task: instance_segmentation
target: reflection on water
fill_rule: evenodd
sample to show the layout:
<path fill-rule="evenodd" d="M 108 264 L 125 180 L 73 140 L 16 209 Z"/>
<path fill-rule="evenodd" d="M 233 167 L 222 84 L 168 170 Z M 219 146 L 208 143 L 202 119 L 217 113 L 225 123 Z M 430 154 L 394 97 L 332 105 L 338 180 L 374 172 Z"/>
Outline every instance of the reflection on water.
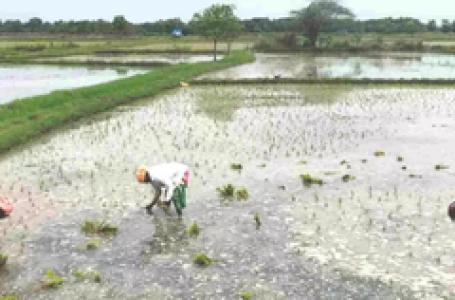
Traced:
<path fill-rule="evenodd" d="M 246 78 L 272 78 L 276 76 L 287 78 L 334 78 L 343 77 L 354 78 L 399 79 L 426 78 L 430 79 L 447 78 L 455 78 L 455 56 L 451 55 L 412 53 L 391 53 L 349 54 L 341 53 L 339 54 L 322 54 L 318 55 L 306 54 L 256 54 L 257 59 L 255 63 L 234 68 L 202 76 L 201 78 L 231 78 L 235 79 Z"/>
<path fill-rule="evenodd" d="M 146 70 L 135 70 L 117 69 L 74 67 L 40 66 L 27 66 L 0 66 L 0 105 L 18 99 L 37 95 L 46 94 L 56 90 L 74 88 L 93 85 L 147 72 Z"/>

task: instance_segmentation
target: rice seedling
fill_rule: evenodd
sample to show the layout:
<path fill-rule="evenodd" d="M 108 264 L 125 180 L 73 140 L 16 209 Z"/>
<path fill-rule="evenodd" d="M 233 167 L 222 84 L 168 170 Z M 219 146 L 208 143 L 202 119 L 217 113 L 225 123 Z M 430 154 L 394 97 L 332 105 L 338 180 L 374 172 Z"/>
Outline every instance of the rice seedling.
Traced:
<path fill-rule="evenodd" d="M 380 151 L 376 151 L 374 154 L 374 156 L 378 157 L 382 157 L 385 156 L 385 152 L 381 150 Z"/>
<path fill-rule="evenodd" d="M 232 163 L 230 167 L 233 171 L 234 170 L 241 171 L 243 168 L 242 164 L 238 164 Z"/>
<path fill-rule="evenodd" d="M 5 266 L 8 259 L 8 256 L 4 254 L 0 253 L 0 269 L 4 267 Z"/>
<path fill-rule="evenodd" d="M 93 221 L 85 220 L 84 223 L 81 228 L 81 231 L 86 234 L 99 235 L 107 237 L 114 236 L 118 233 L 118 228 L 109 224 L 108 224 L 104 221 Z"/>
<path fill-rule="evenodd" d="M 51 289 L 56 288 L 61 285 L 65 282 L 65 279 L 57 275 L 56 274 L 53 270 L 48 270 L 44 278 L 41 282 L 40 286 L 44 289 Z"/>
<path fill-rule="evenodd" d="M 304 184 L 304 185 L 309 186 L 314 185 L 312 184 L 322 185 L 324 184 L 323 180 L 318 178 L 313 177 L 309 174 L 302 174 L 304 175 L 300 175 L 300 177 L 302 180 Z"/>
<path fill-rule="evenodd" d="M 73 276 L 75 277 L 76 281 L 88 281 L 92 282 L 99 283 L 102 281 L 102 276 L 100 272 L 95 270 L 83 271 L 79 271 L 81 270 L 74 272 Z"/>
<path fill-rule="evenodd" d="M 247 189 L 246 188 L 242 188 L 235 191 L 235 196 L 237 200 L 247 200 L 249 197 L 249 193 Z"/>
<path fill-rule="evenodd" d="M 200 235 L 201 231 L 201 229 L 197 223 L 198 222 L 193 222 L 193 223 L 187 230 L 188 233 L 190 237 L 196 238 Z"/>
<path fill-rule="evenodd" d="M 99 248 L 101 245 L 101 241 L 97 240 L 90 240 L 88 241 L 87 242 L 86 249 L 89 250 L 93 250 Z"/>
<path fill-rule="evenodd" d="M 343 176 L 342 179 L 343 182 L 347 182 L 352 181 L 356 179 L 357 178 L 351 175 L 347 174 Z"/>
<path fill-rule="evenodd" d="M 262 222 L 260 217 L 259 214 L 255 213 L 257 214 L 255 214 L 253 219 L 254 219 L 256 225 L 256 229 L 260 229 L 261 225 L 262 227 Z"/>
<path fill-rule="evenodd" d="M 203 253 L 199 253 L 197 254 L 196 254 L 193 260 L 195 264 L 201 267 L 206 267 L 210 265 L 213 261 L 214 260 L 205 254 Z"/>
<path fill-rule="evenodd" d="M 397 162 L 403 162 L 404 159 L 402 158 L 404 157 L 398 156 L 397 157 Z"/>
<path fill-rule="evenodd" d="M 241 291 L 239 295 L 241 299 L 252 299 L 254 295 L 254 293 L 250 291 L 243 291 L 242 293 Z"/>
<path fill-rule="evenodd" d="M 222 198 L 233 198 L 234 196 L 235 191 L 235 187 L 231 184 L 225 185 L 227 186 L 217 188 L 217 190 Z"/>
<path fill-rule="evenodd" d="M 18 295 L 16 294 L 3 294 L 1 295 L 0 296 L 0 300 L 15 300 L 19 299 Z"/>
<path fill-rule="evenodd" d="M 445 170 L 450 168 L 449 166 L 441 164 L 439 164 L 435 166 L 435 170 L 439 171 L 441 170 Z"/>

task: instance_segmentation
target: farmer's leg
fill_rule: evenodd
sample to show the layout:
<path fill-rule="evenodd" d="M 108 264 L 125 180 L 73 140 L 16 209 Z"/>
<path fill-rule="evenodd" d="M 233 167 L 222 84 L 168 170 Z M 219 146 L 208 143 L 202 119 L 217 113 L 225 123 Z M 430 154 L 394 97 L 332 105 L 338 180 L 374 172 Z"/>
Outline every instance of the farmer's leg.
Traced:
<path fill-rule="evenodd" d="M 160 198 L 161 194 L 161 186 L 162 186 L 159 182 L 153 181 L 151 183 L 154 189 L 154 197 L 151 203 L 148 205 L 146 207 L 148 213 L 151 214 L 153 206 L 157 204 Z"/>

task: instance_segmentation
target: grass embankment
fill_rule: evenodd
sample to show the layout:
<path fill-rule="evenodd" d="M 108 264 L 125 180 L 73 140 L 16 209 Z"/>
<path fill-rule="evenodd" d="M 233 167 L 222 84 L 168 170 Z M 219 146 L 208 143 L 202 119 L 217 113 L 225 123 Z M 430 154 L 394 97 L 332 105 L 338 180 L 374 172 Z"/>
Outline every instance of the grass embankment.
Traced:
<path fill-rule="evenodd" d="M 98 85 L 71 90 L 56 91 L 46 95 L 17 100 L 8 104 L 0 106 L 0 153 L 8 150 L 61 125 L 90 115 L 110 109 L 133 100 L 156 95 L 165 90 L 178 87 L 181 81 L 188 81 L 203 73 L 254 61 L 254 57 L 252 53 L 244 51 L 236 51 L 221 61 L 213 62 L 205 62 L 193 64 L 184 64 L 162 68 L 150 73 Z"/>

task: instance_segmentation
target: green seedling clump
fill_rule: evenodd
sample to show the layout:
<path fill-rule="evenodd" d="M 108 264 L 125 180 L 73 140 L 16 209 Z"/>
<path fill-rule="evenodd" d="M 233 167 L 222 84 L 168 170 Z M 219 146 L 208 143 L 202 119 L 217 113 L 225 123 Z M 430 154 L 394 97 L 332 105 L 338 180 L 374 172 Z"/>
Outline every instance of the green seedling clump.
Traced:
<path fill-rule="evenodd" d="M 87 250 L 93 250 L 99 248 L 101 245 L 101 241 L 97 240 L 89 240 L 87 243 L 87 247 L 86 245 Z"/>
<path fill-rule="evenodd" d="M 443 165 L 439 164 L 441 165 L 436 165 L 435 168 L 435 170 L 439 170 L 437 171 L 449 169 L 449 166 L 445 165 Z"/>
<path fill-rule="evenodd" d="M 77 271 L 73 274 L 77 281 L 91 281 L 96 283 L 100 283 L 102 280 L 102 276 L 100 272 L 95 270 L 91 271 L 84 272 L 82 271 Z"/>
<path fill-rule="evenodd" d="M 232 170 L 242 170 L 243 168 L 242 164 L 238 164 L 232 163 L 234 164 L 230 164 L 232 165 L 230 166 Z"/>
<path fill-rule="evenodd" d="M 8 256 L 4 254 L 0 253 L 0 268 L 1 268 L 5 266 L 8 259 Z"/>
<path fill-rule="evenodd" d="M 243 189 L 236 190 L 235 194 L 238 201 L 239 200 L 247 200 L 249 198 L 249 194 L 247 189 L 245 188 L 241 188 Z"/>
<path fill-rule="evenodd" d="M 305 185 L 310 186 L 313 184 L 323 185 L 324 183 L 322 179 L 315 178 L 313 177 L 309 174 L 302 174 L 304 175 L 300 175 L 300 176 L 302 180 Z"/>
<path fill-rule="evenodd" d="M 201 231 L 201 229 L 197 223 L 196 222 L 192 222 L 194 223 L 189 227 L 187 231 L 190 237 L 192 237 L 196 238 L 200 235 Z"/>
<path fill-rule="evenodd" d="M 356 179 L 354 176 L 347 174 L 342 177 L 343 182 L 347 182 L 352 181 Z"/>
<path fill-rule="evenodd" d="M 373 154 L 377 157 L 381 157 L 385 156 L 385 152 L 383 151 L 377 151 Z"/>
<path fill-rule="evenodd" d="M 221 197 L 226 198 L 230 198 L 234 197 L 235 188 L 234 187 L 232 184 L 229 184 L 224 187 L 221 187 L 217 188 L 217 190 L 219 193 Z"/>
<path fill-rule="evenodd" d="M 252 299 L 253 295 L 254 296 L 253 292 L 249 291 L 247 292 L 241 292 L 239 295 L 241 299 Z"/>
<path fill-rule="evenodd" d="M 212 262 L 213 260 L 205 254 L 203 253 L 198 253 L 194 258 L 194 263 L 199 266 L 204 267 L 209 266 Z"/>
<path fill-rule="evenodd" d="M 55 288 L 63 284 L 65 280 L 65 279 L 55 274 L 56 273 L 52 270 L 48 270 L 43 281 L 41 283 L 41 287 L 46 289 L 51 288 Z"/>
<path fill-rule="evenodd" d="M 258 229 L 260 228 L 262 224 L 261 219 L 259 215 L 259 214 L 256 213 L 254 216 L 254 220 L 256 224 L 256 228 Z"/>
<path fill-rule="evenodd" d="M 19 299 L 17 295 L 18 294 L 3 294 L 5 295 L 0 295 L 0 300 L 15 300 Z"/>
<path fill-rule="evenodd" d="M 404 159 L 402 158 L 404 157 L 398 156 L 397 157 L 397 161 L 399 162 L 403 162 Z"/>
<path fill-rule="evenodd" d="M 86 234 L 95 234 L 105 236 L 113 236 L 117 234 L 118 228 L 114 226 L 108 224 L 104 221 L 98 222 L 100 221 L 91 221 L 85 220 L 84 223 L 81 228 L 82 232 Z"/>

